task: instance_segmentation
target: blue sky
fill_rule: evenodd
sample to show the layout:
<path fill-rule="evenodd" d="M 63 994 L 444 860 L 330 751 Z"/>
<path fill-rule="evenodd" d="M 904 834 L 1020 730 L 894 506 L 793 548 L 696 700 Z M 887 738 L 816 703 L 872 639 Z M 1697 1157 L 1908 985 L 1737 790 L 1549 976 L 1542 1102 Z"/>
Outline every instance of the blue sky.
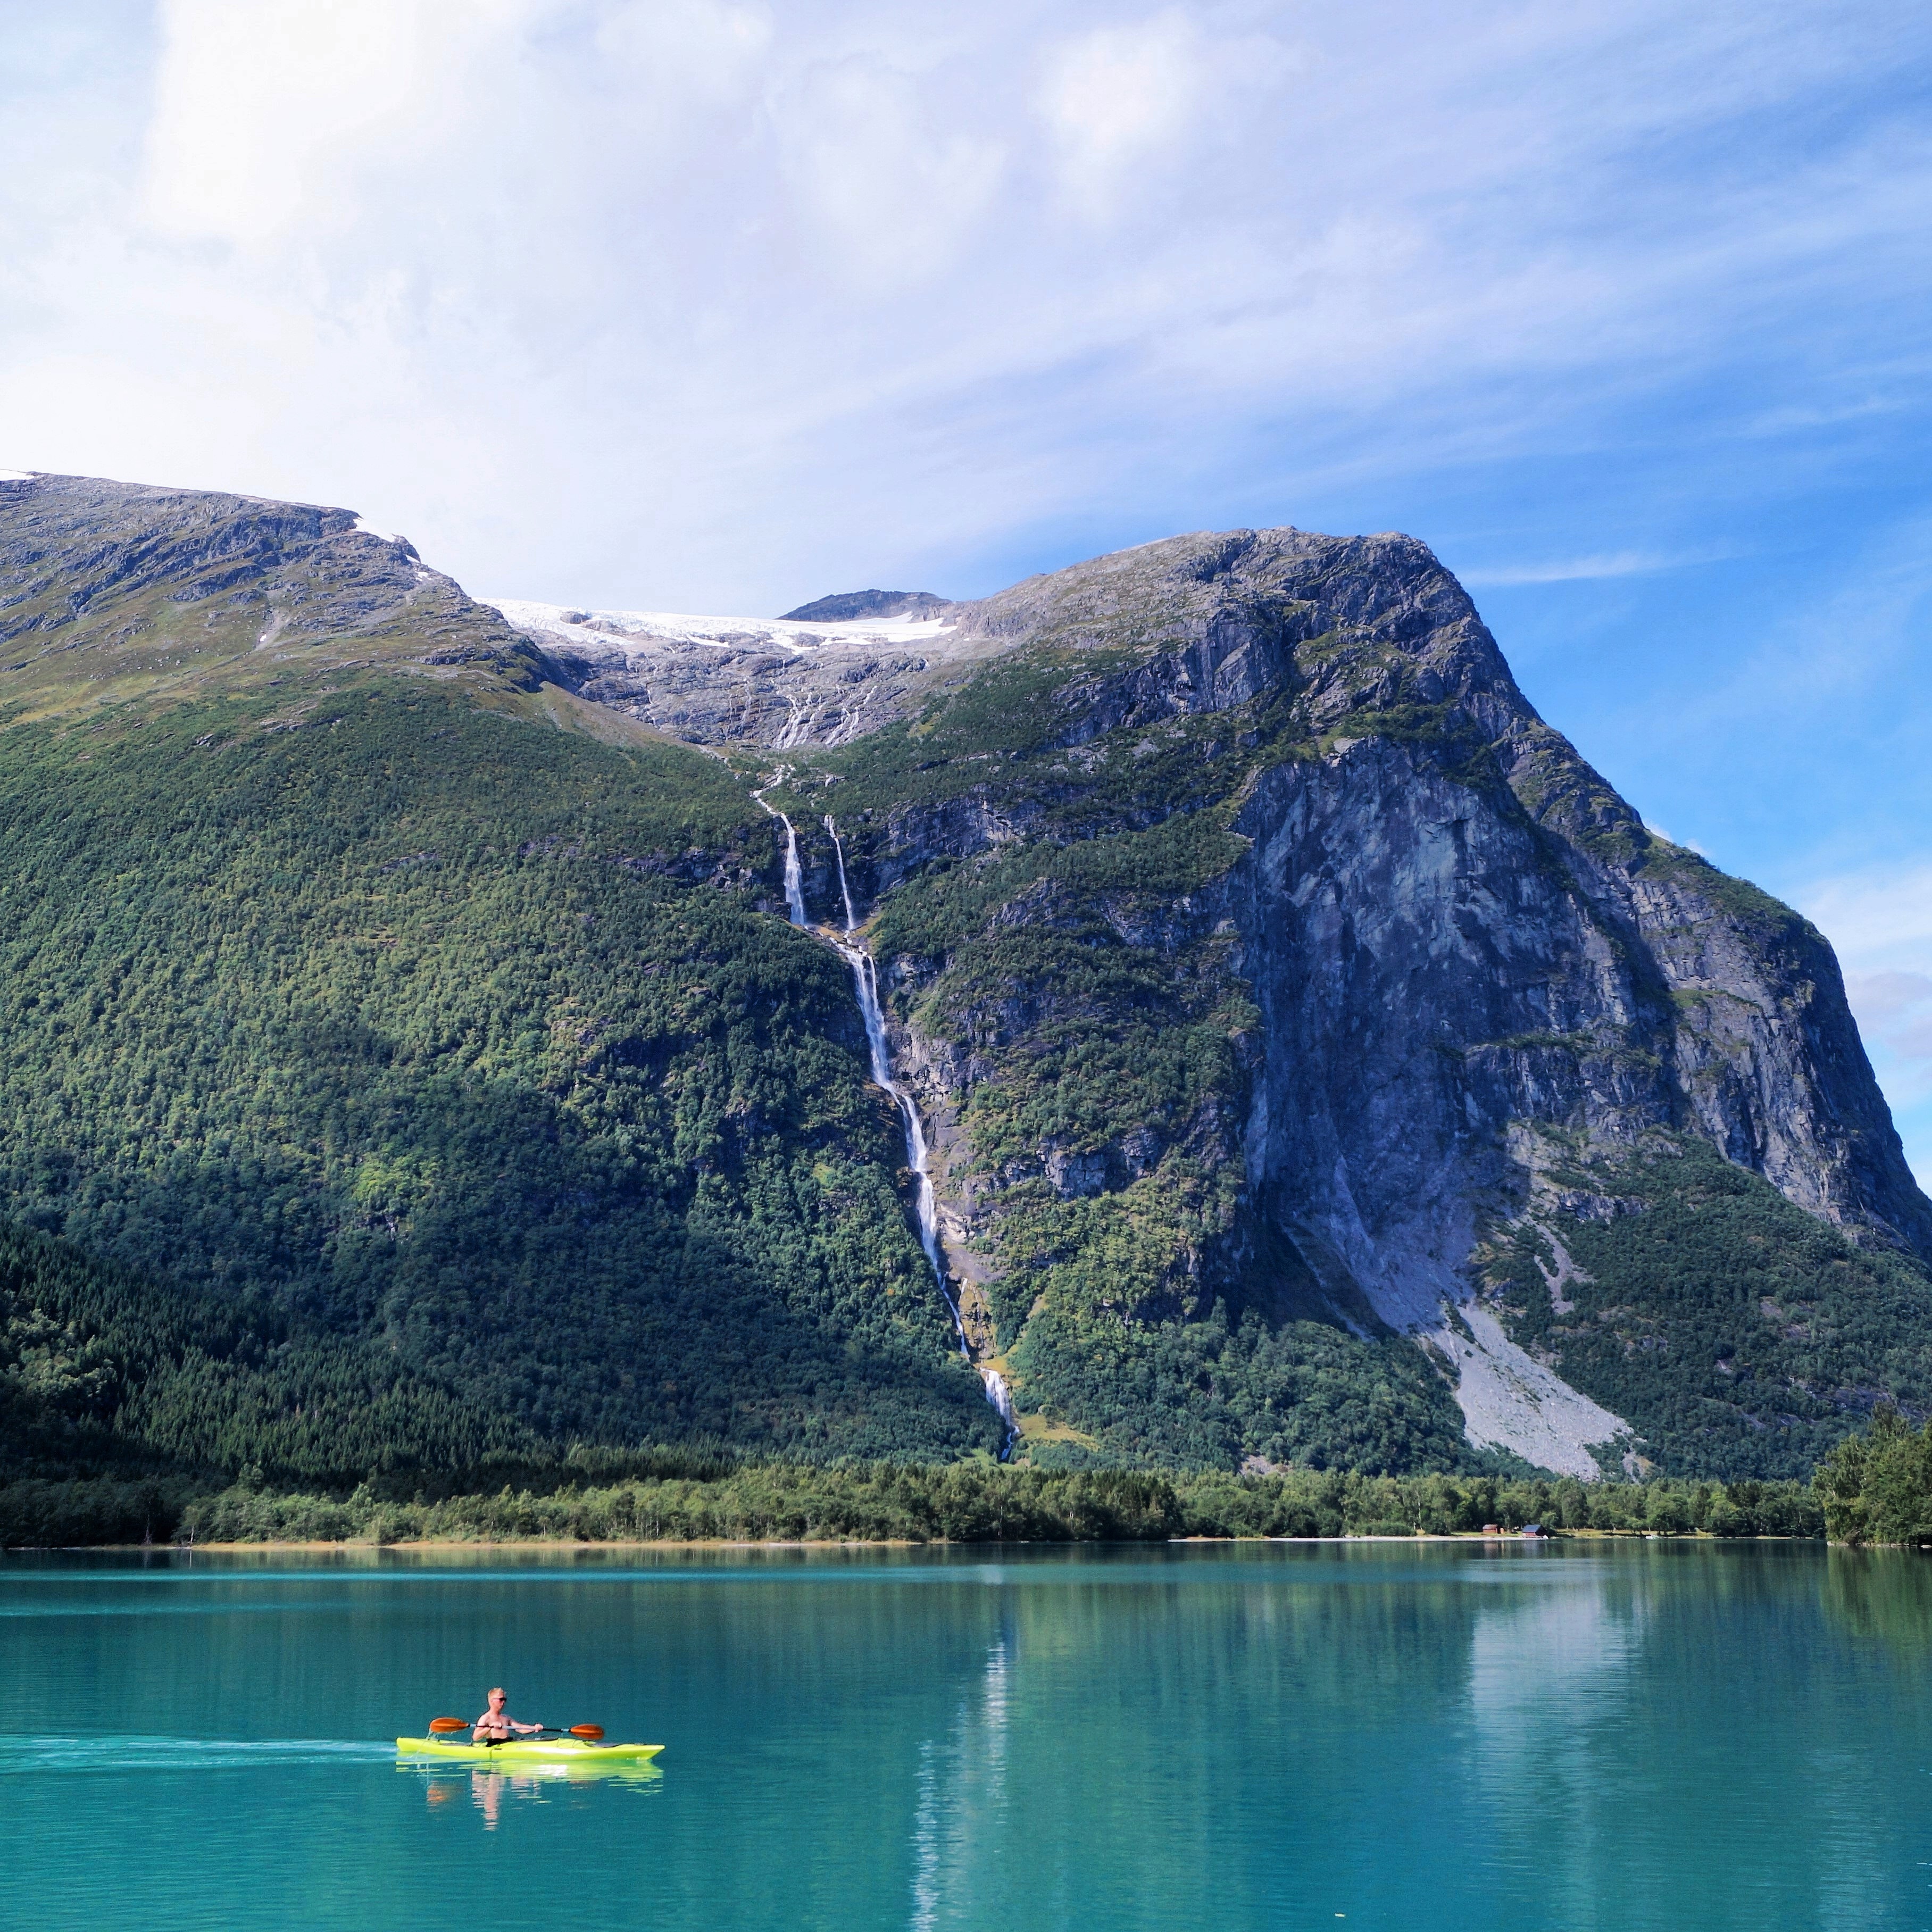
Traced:
<path fill-rule="evenodd" d="M 1532 697 L 1655 824 L 1804 907 L 1839 945 L 1870 1046 L 1922 1178 L 1932 1178 L 1932 14 L 1922 4 L 1463 4 L 818 5 L 811 0 L 171 0 L 158 5 L 0 0 L 0 464 L 230 488 L 353 506 L 482 593 L 669 608 L 772 611 L 827 590 L 876 583 L 964 593 L 1181 529 L 1279 524 L 1420 535 L 1470 584 Z"/>

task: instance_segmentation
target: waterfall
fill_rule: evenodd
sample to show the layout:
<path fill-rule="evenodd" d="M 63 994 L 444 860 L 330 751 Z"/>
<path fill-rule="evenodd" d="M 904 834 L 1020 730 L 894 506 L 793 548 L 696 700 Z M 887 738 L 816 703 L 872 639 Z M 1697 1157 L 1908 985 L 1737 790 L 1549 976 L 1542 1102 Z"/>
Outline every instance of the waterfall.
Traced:
<path fill-rule="evenodd" d="M 822 821 L 833 843 L 844 918 L 844 939 L 825 935 L 850 968 L 868 1040 L 873 1080 L 891 1097 L 903 1121 L 908 1165 L 916 1180 L 916 1214 L 920 1242 L 955 1328 L 961 1353 L 972 1362 L 971 1348 L 958 1303 L 950 1287 L 939 1234 L 936 1196 L 928 1167 L 928 1151 L 922 1122 L 912 1096 L 894 1079 L 874 959 L 856 937 L 857 923 L 849 890 L 842 848 L 833 818 L 828 813 Z M 795 830 L 788 817 L 766 803 L 760 791 L 752 795 L 763 810 L 781 820 L 785 832 L 784 889 L 791 925 L 808 928 Z M 1001 1374 L 976 1364 L 988 1402 L 1000 1417 L 1007 1432 L 1000 1453 L 1004 1460 L 1019 1434 L 1010 1390 Z M 771 782 L 778 784 L 790 774 L 788 766 Z"/>
<path fill-rule="evenodd" d="M 850 895 L 842 851 L 842 844 L 836 831 L 835 820 L 831 814 L 826 814 L 823 822 L 833 843 L 844 916 L 844 931 L 849 935 L 856 930 L 856 922 Z"/>
<path fill-rule="evenodd" d="M 784 826 L 786 840 L 784 870 L 784 886 L 791 925 L 802 928 L 809 925 L 802 894 L 801 867 L 794 828 L 788 816 L 766 803 L 761 788 L 750 794 L 755 802 L 769 815 L 776 818 Z M 789 776 L 790 766 L 782 767 L 771 782 L 779 783 Z"/>
<path fill-rule="evenodd" d="M 802 890 L 802 872 L 794 829 L 788 818 L 781 812 L 778 816 L 784 828 L 786 839 L 784 883 L 791 925 L 802 928 L 808 925 Z"/>
<path fill-rule="evenodd" d="M 1002 1450 L 1002 1460 L 1010 1450 L 1020 1431 L 1013 1407 L 1010 1390 L 1004 1376 L 996 1370 L 982 1366 L 979 1370 L 988 1402 L 1000 1416 L 1009 1432 Z"/>
<path fill-rule="evenodd" d="M 870 955 L 858 945 L 835 940 L 833 944 L 852 969 L 858 999 L 868 1041 L 872 1077 L 895 1102 L 904 1121 L 908 1162 L 916 1181 L 916 1210 L 921 1244 L 952 1314 L 962 1351 L 970 1353 L 956 1305 L 946 1288 L 944 1263 L 938 1235 L 936 1198 L 927 1167 L 927 1143 L 916 1105 L 892 1076 L 882 1009 L 877 992 L 875 964 Z"/>
<path fill-rule="evenodd" d="M 893 1100 L 904 1121 L 908 1164 L 916 1179 L 916 1212 L 921 1244 L 952 1318 L 962 1354 L 972 1362 L 971 1348 L 957 1300 L 950 1288 L 939 1234 L 936 1197 L 928 1166 L 928 1150 L 919 1112 L 911 1096 L 893 1078 L 882 1006 L 878 992 L 876 964 L 868 951 L 854 938 L 857 925 L 850 898 L 841 842 L 832 816 L 827 814 L 823 821 L 834 845 L 848 938 L 831 941 L 852 968 L 857 998 L 868 1037 L 873 1078 Z M 988 1402 L 1000 1415 L 1008 1431 L 1000 1456 L 1009 1454 L 1018 1432 L 1007 1384 L 998 1372 L 978 1366 Z"/>

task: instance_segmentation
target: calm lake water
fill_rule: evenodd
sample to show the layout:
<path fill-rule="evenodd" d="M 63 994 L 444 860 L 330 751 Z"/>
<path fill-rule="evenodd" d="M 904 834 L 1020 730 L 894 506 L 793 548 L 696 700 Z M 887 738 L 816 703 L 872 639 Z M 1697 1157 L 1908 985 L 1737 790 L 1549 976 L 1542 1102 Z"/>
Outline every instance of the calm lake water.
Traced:
<path fill-rule="evenodd" d="M 23 1926 L 381 1928 L 534 1919 L 572 1928 L 1922 1928 L 1932 1919 L 1932 1560 L 1796 1546 L 1647 1544 L 1514 1546 L 1336 1545 L 1054 1552 L 590 1555 L 556 1562 L 389 1556 L 306 1564 L 284 1558 L 9 1558 L 0 1562 L 0 1691 L 13 1741 L 0 1759 L 4 1905 Z M 524 1718 L 586 1722 L 668 1747 L 653 1773 L 584 1782 L 399 1766 L 391 1740 L 440 1713 L 472 1716 L 498 1681 Z"/>

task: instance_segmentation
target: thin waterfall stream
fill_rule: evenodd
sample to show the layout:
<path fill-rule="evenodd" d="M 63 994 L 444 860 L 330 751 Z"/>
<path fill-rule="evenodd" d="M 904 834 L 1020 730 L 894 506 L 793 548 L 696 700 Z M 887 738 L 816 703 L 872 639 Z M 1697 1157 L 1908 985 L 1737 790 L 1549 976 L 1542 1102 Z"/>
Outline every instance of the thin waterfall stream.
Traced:
<path fill-rule="evenodd" d="M 790 922 L 796 928 L 809 927 L 803 899 L 802 871 L 795 832 L 788 817 L 766 804 L 762 788 L 750 794 L 754 802 L 768 814 L 778 819 L 784 828 L 785 842 L 783 878 Z M 790 766 L 782 767 L 772 782 L 781 782 L 789 776 Z"/>
<path fill-rule="evenodd" d="M 957 1299 L 950 1288 L 940 1238 L 936 1197 L 928 1168 L 928 1149 L 922 1120 L 911 1095 L 894 1078 L 874 959 L 860 938 L 844 862 L 842 844 L 830 814 L 823 819 L 836 855 L 844 923 L 842 938 L 812 926 L 806 909 L 795 828 L 787 815 L 766 804 L 760 793 L 752 794 L 762 808 L 779 820 L 785 830 L 784 887 L 790 922 L 795 926 L 820 932 L 850 966 L 868 1043 L 872 1078 L 895 1102 L 904 1124 L 908 1161 L 916 1181 L 915 1211 L 920 1242 L 953 1324 L 962 1354 L 978 1370 L 988 1401 L 1000 1418 L 1007 1432 L 1000 1454 L 1004 1460 L 1019 1434 L 1009 1386 L 1000 1372 L 974 1362 L 970 1343 Z"/>

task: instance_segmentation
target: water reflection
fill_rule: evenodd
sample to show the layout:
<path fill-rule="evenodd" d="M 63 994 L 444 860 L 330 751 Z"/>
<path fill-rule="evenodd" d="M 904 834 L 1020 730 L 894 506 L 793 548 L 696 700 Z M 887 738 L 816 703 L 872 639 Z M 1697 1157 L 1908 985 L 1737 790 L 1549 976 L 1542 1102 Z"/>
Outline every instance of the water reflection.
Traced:
<path fill-rule="evenodd" d="M 1876 1644 L 1904 1673 L 1917 1678 L 1932 1672 L 1932 1562 L 1916 1550 L 1834 1549 L 1828 1553 L 1823 1594 L 1826 1606 L 1843 1629 L 1862 1642 Z"/>
<path fill-rule="evenodd" d="M 980 1683 L 962 1702 L 944 1743 L 928 1738 L 920 1744 L 912 1841 L 913 1874 L 910 1924 L 914 1932 L 930 1932 L 944 1908 L 949 1920 L 962 1918 L 967 1888 L 998 1853 L 1005 1830 L 1006 1750 L 1012 1652 L 1010 1638 L 1004 1632 L 991 1646 Z"/>
<path fill-rule="evenodd" d="M 398 1772 L 419 1778 L 424 1785 L 426 1809 L 431 1816 L 464 1816 L 460 1800 L 466 1795 L 486 1832 L 496 1830 L 508 1805 L 520 1803 L 542 1804 L 582 1792 L 590 1786 L 614 1786 L 633 1792 L 648 1792 L 662 1784 L 664 1772 L 650 1765 L 583 1766 L 562 1763 L 524 1766 L 512 1772 L 479 1767 L 459 1772 L 437 1768 L 424 1772 L 409 1765 L 398 1765 Z"/>
<path fill-rule="evenodd" d="M 1580 1931 L 1614 1922 L 1627 1906 L 1578 1877 L 1614 1865 L 1625 1828 L 1622 1792 L 1605 1772 L 1618 1754 L 1611 1740 L 1629 1717 L 1649 1606 L 1622 1571 L 1572 1559 L 1546 1564 L 1538 1588 L 1489 1594 L 1478 1610 L 1469 1640 L 1468 1692 L 1478 1813 L 1494 1881 L 1512 1890 L 1537 1886 L 1560 1902 L 1561 1922 Z"/>

